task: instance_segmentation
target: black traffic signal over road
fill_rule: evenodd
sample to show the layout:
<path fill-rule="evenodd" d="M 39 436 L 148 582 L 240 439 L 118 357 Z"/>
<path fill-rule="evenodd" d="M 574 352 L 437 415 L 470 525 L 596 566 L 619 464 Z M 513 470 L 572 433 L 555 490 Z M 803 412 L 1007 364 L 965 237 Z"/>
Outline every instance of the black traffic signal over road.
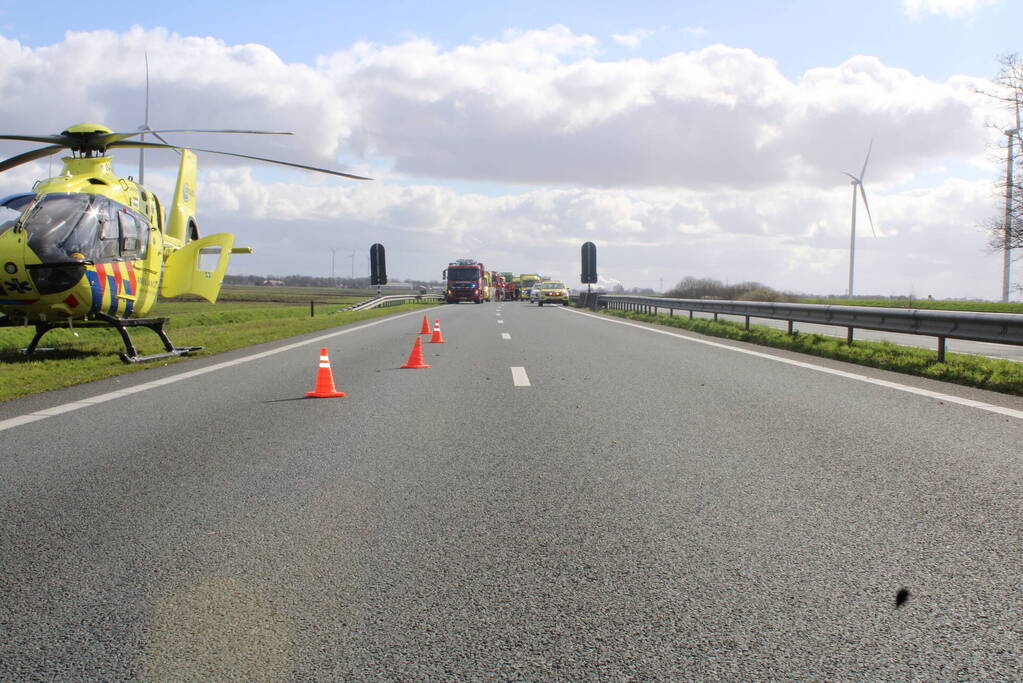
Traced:
<path fill-rule="evenodd" d="M 371 285 L 383 285 L 387 284 L 386 266 L 385 259 L 385 250 L 383 245 L 379 243 L 374 243 L 370 249 L 371 279 Z"/>
<path fill-rule="evenodd" d="M 597 283 L 598 280 L 596 262 L 596 247 L 593 242 L 585 242 L 582 246 L 581 254 L 582 256 L 582 267 L 581 282 L 585 284 L 590 284 Z"/>

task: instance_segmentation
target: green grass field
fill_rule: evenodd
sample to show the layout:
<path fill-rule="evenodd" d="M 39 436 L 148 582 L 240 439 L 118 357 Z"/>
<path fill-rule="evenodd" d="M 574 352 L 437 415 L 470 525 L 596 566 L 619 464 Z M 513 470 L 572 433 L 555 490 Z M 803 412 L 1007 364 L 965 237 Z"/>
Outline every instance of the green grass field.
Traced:
<path fill-rule="evenodd" d="M 419 308 L 424 305 L 410 305 L 355 312 L 338 312 L 341 307 L 368 297 L 368 292 L 339 293 L 334 289 L 224 286 L 222 299 L 216 304 L 200 301 L 159 301 L 151 313 L 151 317 L 170 317 L 165 331 L 176 346 L 203 346 L 191 356 L 204 356 L 256 344 Z M 80 329 L 76 335 L 66 328 L 49 331 L 39 346 L 55 349 L 26 356 L 21 352 L 34 335 L 34 327 L 0 328 L 0 401 L 132 372 L 142 371 L 149 367 L 187 361 L 187 357 L 169 358 L 129 365 L 122 362 L 118 354 L 125 349 L 119 335 L 114 329 Z M 159 338 L 147 328 L 132 328 L 129 333 L 140 354 L 160 353 L 164 350 Z M 314 301 L 314 316 L 310 316 L 310 300 Z"/>
<path fill-rule="evenodd" d="M 318 304 L 348 304 L 375 296 L 375 290 L 342 289 L 323 287 L 276 287 L 241 285 L 223 285 L 217 304 L 237 302 L 273 302 L 278 303 L 307 304 L 312 300 Z M 174 302 L 199 302 L 204 300 L 192 296 L 175 298 Z"/>
<path fill-rule="evenodd" d="M 855 363 L 863 365 L 1016 395 L 1023 395 L 1023 363 L 964 354 L 946 354 L 945 362 L 939 363 L 935 352 L 927 349 L 901 346 L 890 342 L 855 341 L 851 346 L 841 339 L 818 334 L 797 333 L 790 336 L 785 331 L 753 324 L 747 332 L 742 323 L 698 318 L 691 320 L 684 316 L 653 315 L 642 313 L 604 310 L 604 313 L 634 320 L 681 328 L 712 336 L 721 337 Z"/>

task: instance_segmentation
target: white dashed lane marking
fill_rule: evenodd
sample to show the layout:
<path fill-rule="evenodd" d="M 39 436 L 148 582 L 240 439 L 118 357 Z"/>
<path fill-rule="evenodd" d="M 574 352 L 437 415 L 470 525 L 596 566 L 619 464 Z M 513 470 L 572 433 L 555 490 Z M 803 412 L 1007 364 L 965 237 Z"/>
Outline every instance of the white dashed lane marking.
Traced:
<path fill-rule="evenodd" d="M 511 335 L 508 333 L 502 333 L 501 335 L 502 339 L 506 340 L 510 340 L 511 339 Z"/>
<path fill-rule="evenodd" d="M 524 367 L 516 366 L 512 366 L 511 369 L 514 386 L 531 386 L 531 385 Z"/>

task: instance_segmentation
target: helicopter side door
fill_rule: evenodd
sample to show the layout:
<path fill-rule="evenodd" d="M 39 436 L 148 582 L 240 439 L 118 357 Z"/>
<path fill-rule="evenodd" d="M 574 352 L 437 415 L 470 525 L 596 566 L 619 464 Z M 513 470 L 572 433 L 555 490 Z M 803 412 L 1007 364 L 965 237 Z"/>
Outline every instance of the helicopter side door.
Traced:
<path fill-rule="evenodd" d="M 187 294 L 195 294 L 213 303 L 216 301 L 227 269 L 234 242 L 234 235 L 229 233 L 218 233 L 189 243 L 167 257 L 160 294 L 165 297 L 175 297 Z"/>

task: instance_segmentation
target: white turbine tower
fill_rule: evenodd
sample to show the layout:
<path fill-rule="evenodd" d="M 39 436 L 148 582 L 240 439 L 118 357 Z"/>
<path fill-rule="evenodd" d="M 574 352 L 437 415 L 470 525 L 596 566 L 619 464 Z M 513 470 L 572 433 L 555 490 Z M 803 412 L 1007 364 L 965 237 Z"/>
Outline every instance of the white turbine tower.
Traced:
<path fill-rule="evenodd" d="M 852 186 L 851 234 L 850 241 L 849 273 L 848 282 L 848 297 L 852 297 L 854 293 L 854 273 L 856 228 L 857 192 L 861 196 L 869 219 L 873 236 L 877 236 L 870 212 L 869 206 L 863 185 L 863 179 L 871 151 L 873 139 L 871 139 L 862 170 L 858 177 L 846 172 L 842 172 L 850 177 Z"/>

